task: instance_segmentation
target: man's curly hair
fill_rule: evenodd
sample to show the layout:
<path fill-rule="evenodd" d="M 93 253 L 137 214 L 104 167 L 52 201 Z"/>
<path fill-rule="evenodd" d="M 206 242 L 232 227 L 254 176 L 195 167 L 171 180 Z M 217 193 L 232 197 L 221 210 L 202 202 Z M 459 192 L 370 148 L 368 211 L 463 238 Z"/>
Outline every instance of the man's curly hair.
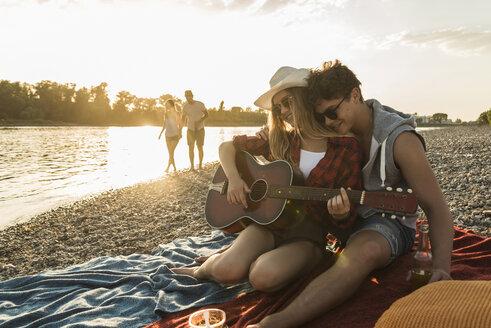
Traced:
<path fill-rule="evenodd" d="M 315 104 L 320 100 L 323 99 L 327 100 L 346 97 L 350 93 L 353 88 L 359 88 L 361 83 L 353 72 L 346 66 L 336 59 L 334 62 L 330 61 L 324 62 L 321 69 L 315 69 L 311 70 L 311 74 L 308 80 L 307 95 L 306 99 L 311 106 L 315 108 Z"/>

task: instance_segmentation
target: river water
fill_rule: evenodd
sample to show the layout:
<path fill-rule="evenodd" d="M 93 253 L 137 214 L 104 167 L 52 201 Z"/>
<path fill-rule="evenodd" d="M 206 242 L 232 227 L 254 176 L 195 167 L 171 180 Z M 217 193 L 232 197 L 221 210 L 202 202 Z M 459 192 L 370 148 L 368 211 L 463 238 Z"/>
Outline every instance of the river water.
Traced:
<path fill-rule="evenodd" d="M 35 215 L 86 196 L 114 188 L 122 187 L 164 176 L 168 158 L 164 136 L 158 140 L 161 127 L 2 127 L 0 131 L 0 229 L 13 224 L 24 221 Z M 214 161 L 218 159 L 218 145 L 225 140 L 230 140 L 235 134 L 254 134 L 259 127 L 207 127 L 204 148 L 204 162 Z M 184 137 L 179 142 L 175 155 L 177 169 L 189 168 L 188 148 Z M 195 149 L 195 164 L 198 159 L 197 149 Z"/>
<path fill-rule="evenodd" d="M 157 140 L 161 127 L 0 127 L 0 229 L 13 224 L 21 222 L 50 209 L 102 191 L 118 188 L 164 176 L 168 158 L 164 138 Z M 216 161 L 218 157 L 218 146 L 222 141 L 231 139 L 233 135 L 242 134 L 254 135 L 259 127 L 206 127 L 206 133 L 204 149 L 204 162 Z M 190 167 L 186 137 L 180 139 L 175 155 L 177 170 Z M 195 148 L 195 164 L 199 155 Z M 182 130 L 185 137 L 187 131 Z"/>

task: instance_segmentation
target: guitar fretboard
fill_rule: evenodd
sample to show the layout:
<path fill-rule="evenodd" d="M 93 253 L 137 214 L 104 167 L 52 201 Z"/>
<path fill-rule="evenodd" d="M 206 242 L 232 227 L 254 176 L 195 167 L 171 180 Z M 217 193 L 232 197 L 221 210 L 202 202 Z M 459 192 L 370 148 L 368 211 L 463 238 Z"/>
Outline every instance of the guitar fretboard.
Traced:
<path fill-rule="evenodd" d="M 267 196 L 272 198 L 276 198 L 301 200 L 305 200 L 326 201 L 335 196 L 340 194 L 339 189 L 333 189 L 321 188 L 298 186 L 287 186 L 269 185 Z M 354 203 L 362 204 L 362 199 L 363 191 L 355 190 L 346 190 L 349 200 Z"/>

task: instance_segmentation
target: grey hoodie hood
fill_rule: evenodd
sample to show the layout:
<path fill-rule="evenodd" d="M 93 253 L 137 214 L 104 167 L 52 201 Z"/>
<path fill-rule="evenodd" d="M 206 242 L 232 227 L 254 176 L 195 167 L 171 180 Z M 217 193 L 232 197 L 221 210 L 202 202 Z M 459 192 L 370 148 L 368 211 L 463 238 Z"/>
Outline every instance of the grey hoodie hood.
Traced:
<path fill-rule="evenodd" d="M 366 101 L 367 105 L 373 109 L 374 120 L 374 124 L 377 128 L 373 132 L 373 136 L 380 144 L 386 139 L 388 135 L 399 127 L 403 125 L 407 125 L 415 130 L 416 124 L 414 117 L 412 115 L 400 112 L 392 108 L 387 106 L 383 106 L 381 103 L 374 99 L 370 99 Z"/>

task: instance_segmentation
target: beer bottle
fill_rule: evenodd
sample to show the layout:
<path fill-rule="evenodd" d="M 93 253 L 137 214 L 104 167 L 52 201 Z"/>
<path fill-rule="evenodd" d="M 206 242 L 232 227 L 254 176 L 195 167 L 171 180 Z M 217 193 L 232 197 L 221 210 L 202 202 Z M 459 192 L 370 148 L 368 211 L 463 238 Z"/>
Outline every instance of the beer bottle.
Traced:
<path fill-rule="evenodd" d="M 411 292 L 422 286 L 426 285 L 431 277 L 432 273 L 432 256 L 430 248 L 429 237 L 429 226 L 426 222 L 420 224 L 419 231 L 419 242 L 417 250 L 413 258 L 411 266 Z"/>

